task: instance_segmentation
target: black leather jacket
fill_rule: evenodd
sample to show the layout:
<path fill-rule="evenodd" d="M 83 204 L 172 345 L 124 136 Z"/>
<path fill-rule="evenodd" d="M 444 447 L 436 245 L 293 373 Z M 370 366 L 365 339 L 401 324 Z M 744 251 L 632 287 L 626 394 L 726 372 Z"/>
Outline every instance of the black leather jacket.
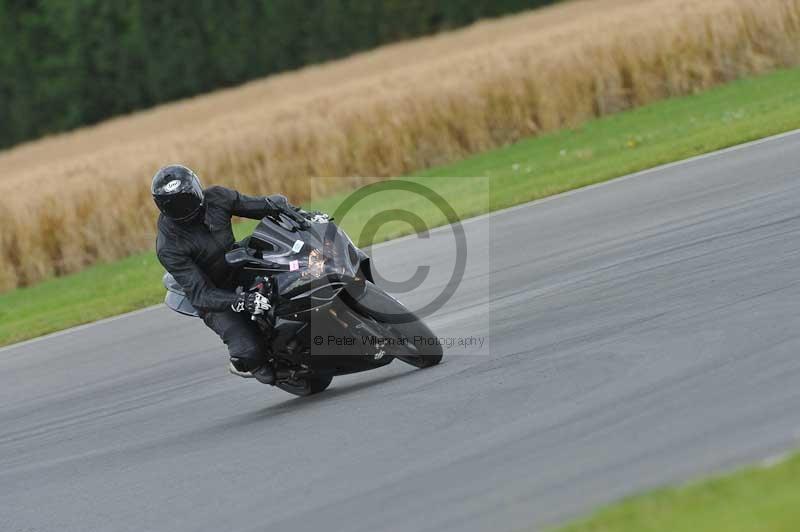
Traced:
<path fill-rule="evenodd" d="M 234 275 L 224 259 L 225 253 L 231 250 L 235 242 L 230 220 L 234 215 L 257 220 L 274 213 L 289 205 L 284 196 L 252 197 L 224 187 L 214 186 L 204 190 L 205 211 L 198 220 L 188 224 L 177 223 L 163 215 L 159 215 L 156 248 L 158 259 L 166 270 L 170 272 L 185 291 L 191 303 L 201 314 L 227 310 L 236 299 Z"/>

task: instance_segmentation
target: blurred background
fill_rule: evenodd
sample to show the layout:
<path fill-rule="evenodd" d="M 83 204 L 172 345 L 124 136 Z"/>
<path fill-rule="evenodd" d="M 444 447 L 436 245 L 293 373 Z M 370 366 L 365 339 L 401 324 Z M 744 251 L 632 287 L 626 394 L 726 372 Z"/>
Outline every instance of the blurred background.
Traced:
<path fill-rule="evenodd" d="M 93 123 L 117 115 L 236 84 L 259 77 L 333 59 L 395 41 L 464 26 L 481 18 L 508 14 L 550 3 L 554 0 L 390 0 L 370 1 L 348 0 L 293 0 L 173 1 L 169 2 L 80 0 L 71 2 L 57 0 L 17 1 L 0 1 L 0 70 L 3 74 L 0 104 L 0 147 Z"/>
<path fill-rule="evenodd" d="M 551 132 L 579 127 L 597 118 L 667 99 L 698 93 L 718 85 L 796 65 L 800 60 L 800 0 L 315 0 L 125 2 L 90 0 L 0 1 L 0 159 L 0 294 L 131 257 L 143 259 L 126 273 L 158 270 L 151 252 L 156 215 L 148 190 L 149 179 L 160 166 L 173 162 L 189 165 L 208 183 L 222 184 L 256 194 L 282 192 L 297 204 L 330 197 L 376 180 L 419 173 Z M 579 185 L 576 177 L 551 179 L 537 171 L 539 160 L 526 165 L 528 177 L 513 186 L 492 184 L 504 197 L 492 196 L 490 209 L 526 201 Z M 127 310 L 155 301 L 154 291 L 118 307 Z M 626 139 L 621 149 L 636 147 L 655 130 L 650 125 L 644 134 Z M 598 147 L 584 147 L 574 152 L 589 161 Z M 673 152 L 651 159 L 654 163 L 681 157 Z M 472 207 L 461 214 L 474 214 L 488 207 Z M 466 174 L 489 177 L 485 170 Z"/>
<path fill-rule="evenodd" d="M 208 181 L 259 193 L 284 192 L 298 204 L 378 179 L 412 173 L 548 132 L 665 98 L 693 93 L 732 80 L 798 63 L 798 2 L 794 0 L 590 0 L 557 3 L 540 0 L 302 0 L 167 2 L 33 1 L 0 0 L 0 147 L 0 227 L 0 291 L 6 291 L 151 249 L 155 215 L 146 184 L 161 165 L 179 161 L 194 167 Z M 308 178 L 321 176 L 348 177 L 334 183 Z"/>

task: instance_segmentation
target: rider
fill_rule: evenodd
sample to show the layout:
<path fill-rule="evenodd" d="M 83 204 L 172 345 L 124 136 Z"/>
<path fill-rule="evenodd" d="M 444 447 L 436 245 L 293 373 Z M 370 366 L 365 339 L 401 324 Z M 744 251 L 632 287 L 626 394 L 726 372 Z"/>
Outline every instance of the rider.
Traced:
<path fill-rule="evenodd" d="M 170 165 L 162 168 L 153 177 L 151 189 L 154 200 L 160 211 L 156 248 L 159 261 L 181 286 L 206 325 L 219 335 L 228 348 L 230 357 L 229 369 L 231 373 L 246 378 L 255 378 L 267 384 L 274 384 L 275 377 L 266 357 L 266 341 L 249 316 L 270 309 L 269 299 L 259 293 L 237 291 L 234 273 L 225 261 L 225 253 L 232 249 L 235 242 L 231 225 L 232 215 L 259 220 L 292 207 L 284 196 L 250 197 L 228 188 L 214 186 L 204 189 L 194 171 L 182 165 Z"/>

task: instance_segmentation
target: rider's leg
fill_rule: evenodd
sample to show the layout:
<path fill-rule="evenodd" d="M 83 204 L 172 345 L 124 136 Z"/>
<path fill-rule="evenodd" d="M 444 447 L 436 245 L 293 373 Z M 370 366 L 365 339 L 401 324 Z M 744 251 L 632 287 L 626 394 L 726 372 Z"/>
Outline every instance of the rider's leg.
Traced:
<path fill-rule="evenodd" d="M 207 326 L 217 333 L 228 348 L 231 361 L 231 372 L 242 377 L 254 377 L 263 382 L 271 384 L 274 379 L 271 369 L 267 363 L 265 340 L 257 327 L 246 313 L 237 313 L 232 311 L 209 313 L 203 319 Z"/>

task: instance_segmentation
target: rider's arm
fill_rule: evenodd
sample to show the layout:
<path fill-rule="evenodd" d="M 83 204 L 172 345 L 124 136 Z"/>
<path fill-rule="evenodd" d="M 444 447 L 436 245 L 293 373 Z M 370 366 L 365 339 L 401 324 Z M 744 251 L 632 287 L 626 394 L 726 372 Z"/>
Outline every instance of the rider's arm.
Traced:
<path fill-rule="evenodd" d="M 213 194 L 218 194 L 223 203 L 232 215 L 259 220 L 265 217 L 274 215 L 285 209 L 292 208 L 285 196 L 278 194 L 267 196 L 248 196 L 235 190 L 229 189 L 222 187 L 213 187 Z"/>
<path fill-rule="evenodd" d="M 179 284 L 183 288 L 193 307 L 201 311 L 209 311 L 216 312 L 228 310 L 237 299 L 237 294 L 233 291 L 217 288 L 212 282 L 195 263 L 189 255 L 179 250 L 167 249 L 160 249 L 157 254 L 159 260 L 166 270 L 170 272 Z"/>

